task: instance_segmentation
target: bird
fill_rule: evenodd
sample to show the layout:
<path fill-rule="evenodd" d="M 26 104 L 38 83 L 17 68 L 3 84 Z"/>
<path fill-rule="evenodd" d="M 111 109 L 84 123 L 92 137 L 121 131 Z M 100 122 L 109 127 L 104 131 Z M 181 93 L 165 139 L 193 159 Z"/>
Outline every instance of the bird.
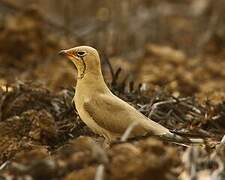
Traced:
<path fill-rule="evenodd" d="M 95 48 L 88 46 L 79 46 L 68 49 L 62 50 L 58 53 L 64 56 L 72 61 L 76 68 L 78 73 L 77 77 L 77 81 L 75 89 L 75 95 L 73 99 L 77 111 L 82 121 L 95 133 L 103 136 L 107 143 L 111 143 L 121 137 L 124 133 L 130 126 L 134 125 L 129 137 L 143 136 L 147 134 L 155 135 L 161 138 L 180 143 L 198 143 L 200 140 L 193 140 L 186 137 L 183 137 L 172 132 L 169 129 L 154 121 L 144 115 L 132 106 L 112 93 L 104 80 L 101 68 L 101 64 L 100 57 L 98 52 Z"/>

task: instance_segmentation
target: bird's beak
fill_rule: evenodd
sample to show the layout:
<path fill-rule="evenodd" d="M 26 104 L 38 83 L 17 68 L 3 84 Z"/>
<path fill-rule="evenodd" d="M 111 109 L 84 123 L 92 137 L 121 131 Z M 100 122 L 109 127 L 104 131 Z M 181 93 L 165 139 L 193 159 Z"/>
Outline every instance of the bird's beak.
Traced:
<path fill-rule="evenodd" d="M 61 50 L 59 53 L 59 55 L 65 56 L 70 59 L 71 59 L 71 60 L 75 58 L 74 54 L 72 53 L 70 52 L 72 51 L 66 50 Z"/>
<path fill-rule="evenodd" d="M 62 50 L 57 54 L 62 55 L 66 55 L 66 53 L 67 55 L 66 50 Z"/>

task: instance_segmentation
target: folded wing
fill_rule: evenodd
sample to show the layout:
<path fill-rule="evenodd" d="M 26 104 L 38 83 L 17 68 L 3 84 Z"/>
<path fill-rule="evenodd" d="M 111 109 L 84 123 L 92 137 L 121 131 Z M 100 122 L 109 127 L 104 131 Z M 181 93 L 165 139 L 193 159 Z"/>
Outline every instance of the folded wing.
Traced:
<path fill-rule="evenodd" d="M 132 133 L 132 135 L 143 135 L 146 133 L 151 133 L 156 135 L 160 135 L 165 134 L 169 132 L 169 130 L 161 125 L 149 119 L 142 114 L 133 107 L 124 101 L 113 95 L 104 94 L 100 94 L 93 97 L 84 103 L 84 108 L 98 125 L 107 130 L 116 133 L 120 134 L 124 133 L 127 128 L 132 124 L 135 123 L 136 125 Z"/>

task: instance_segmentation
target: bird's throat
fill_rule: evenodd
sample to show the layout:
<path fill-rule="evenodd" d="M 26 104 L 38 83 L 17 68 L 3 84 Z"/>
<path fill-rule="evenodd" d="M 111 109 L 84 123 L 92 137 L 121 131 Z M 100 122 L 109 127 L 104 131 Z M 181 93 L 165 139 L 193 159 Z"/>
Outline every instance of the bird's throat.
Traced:
<path fill-rule="evenodd" d="M 86 70 L 86 65 L 83 58 L 81 58 L 82 64 L 82 65 L 78 72 L 78 77 L 76 78 L 81 79 L 85 76 Z"/>
<path fill-rule="evenodd" d="M 76 89 L 78 89 L 78 92 L 88 91 L 89 92 L 90 90 L 90 93 L 100 92 L 104 92 L 109 91 L 107 86 L 105 82 L 102 74 L 100 70 L 99 72 L 94 71 L 90 71 L 87 69 L 86 69 L 85 73 L 82 77 L 82 74 L 78 74 L 77 84 L 76 85 Z"/>

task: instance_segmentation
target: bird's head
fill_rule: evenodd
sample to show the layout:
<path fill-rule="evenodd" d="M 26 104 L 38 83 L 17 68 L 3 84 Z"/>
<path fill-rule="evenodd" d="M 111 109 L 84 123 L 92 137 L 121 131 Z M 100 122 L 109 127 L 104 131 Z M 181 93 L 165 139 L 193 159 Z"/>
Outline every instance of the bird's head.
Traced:
<path fill-rule="evenodd" d="M 69 48 L 71 49 L 62 50 L 58 53 L 61 55 L 63 55 L 72 61 L 75 65 L 78 71 L 78 78 L 82 78 L 81 79 L 85 76 L 86 73 L 98 73 L 99 69 L 101 71 L 99 54 L 98 54 L 97 50 L 89 46 L 77 46 L 79 47 Z"/>

